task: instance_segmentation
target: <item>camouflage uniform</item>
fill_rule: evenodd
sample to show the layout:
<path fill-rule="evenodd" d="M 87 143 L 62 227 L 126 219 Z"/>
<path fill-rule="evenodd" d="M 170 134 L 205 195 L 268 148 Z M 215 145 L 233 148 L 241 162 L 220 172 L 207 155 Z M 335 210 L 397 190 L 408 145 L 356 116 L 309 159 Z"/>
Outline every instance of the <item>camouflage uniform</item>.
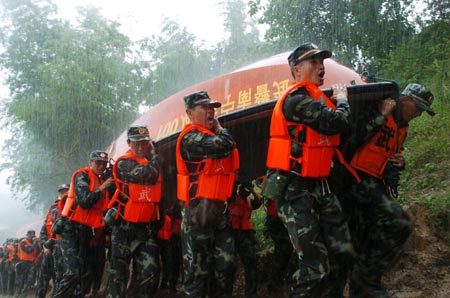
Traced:
<path fill-rule="evenodd" d="M 63 277 L 64 271 L 64 259 L 61 248 L 60 244 L 57 242 L 53 247 L 52 251 L 53 261 L 54 283 L 52 291 L 52 297 L 53 297 L 59 287 L 59 283 L 60 284 Z"/>
<path fill-rule="evenodd" d="M 6 285 L 6 289 L 7 295 L 12 296 L 14 295 L 15 291 L 15 279 L 16 281 L 15 262 L 13 256 L 17 248 L 17 245 L 18 239 L 9 239 L 11 240 L 7 242 L 7 247 L 6 251 L 7 255 L 7 259 L 5 262 Z"/>
<path fill-rule="evenodd" d="M 63 276 L 64 270 L 63 258 L 60 246 L 55 239 L 51 238 L 44 243 L 42 246 L 52 251 L 50 257 L 43 257 L 38 275 L 37 289 L 36 294 L 36 298 L 41 297 L 45 297 L 48 289 L 48 283 L 51 278 L 53 282 L 53 286 L 51 294 L 52 298 L 54 296 Z"/>
<path fill-rule="evenodd" d="M 345 283 L 345 276 L 340 272 L 352 259 L 354 252 L 350 237 L 350 233 L 338 197 L 331 192 L 326 178 L 319 179 L 301 177 L 294 173 L 280 173 L 286 182 L 277 202 L 278 212 L 281 219 L 286 227 L 299 260 L 299 268 L 293 275 L 294 284 L 291 296 L 296 297 L 342 297 Z M 311 98 L 305 88 L 299 88 L 288 96 L 283 105 L 283 113 L 287 121 L 304 124 L 324 135 L 329 135 L 347 132 L 349 128 L 349 121 L 350 109 L 347 101 L 338 99 L 335 110 L 326 107 L 322 100 L 315 100 Z M 294 156 L 302 156 L 302 147 L 293 142 L 290 153 Z M 275 171 L 269 169 L 266 179 L 270 180 Z M 288 127 L 288 131 L 292 139 L 294 131 Z M 294 168 L 292 171 L 299 172 L 302 170 Z"/>
<path fill-rule="evenodd" d="M 108 285 L 108 292 L 107 297 L 112 298 L 116 298 L 131 297 L 135 298 L 154 297 L 158 286 L 160 270 L 159 257 L 159 248 L 157 242 L 157 231 L 161 225 L 162 221 L 152 221 L 149 223 L 135 223 L 126 221 L 120 217 L 112 226 L 111 241 L 111 264 Z M 156 154 L 152 154 L 147 157 L 149 162 L 147 166 L 142 165 L 133 160 L 128 158 L 122 159 L 117 163 L 117 171 L 118 178 L 126 183 L 135 183 L 139 184 L 152 185 L 157 182 L 158 177 L 161 166 L 160 157 Z M 133 260 L 133 271 L 131 275 L 131 280 L 129 288 L 127 289 L 130 261 Z"/>
<path fill-rule="evenodd" d="M 86 293 L 92 277 L 92 273 L 87 263 L 89 251 L 89 244 L 94 235 L 93 229 L 89 226 L 81 224 L 75 221 L 67 220 L 64 224 L 63 229 L 58 241 L 63 257 L 64 271 L 63 276 L 57 288 L 54 298 L 83 297 Z M 73 183 L 75 198 L 74 206 L 77 205 L 84 209 L 88 209 L 95 205 L 104 195 L 98 188 L 92 192 L 90 190 L 90 179 L 88 174 L 81 172 L 76 175 Z"/>
<path fill-rule="evenodd" d="M 48 255 L 43 254 L 41 262 L 38 271 L 37 275 L 37 279 L 36 298 L 45 298 L 48 290 L 50 280 L 53 280 L 53 283 L 55 283 L 54 273 L 53 269 L 54 269 L 53 259 L 52 255 Z"/>
<path fill-rule="evenodd" d="M 18 244 L 22 250 L 26 254 L 32 254 L 36 257 L 32 260 L 20 260 L 18 254 L 19 247 L 17 248 L 15 257 L 16 283 L 16 288 L 15 295 L 18 297 L 24 297 L 29 294 L 27 293 L 35 283 L 36 273 L 35 261 L 40 251 L 38 239 L 34 238 L 36 233 L 33 231 L 28 231 L 27 236 L 28 240 L 33 244 L 29 245 L 25 240 L 25 238 L 21 239 Z"/>
<path fill-rule="evenodd" d="M 278 216 L 272 216 L 267 213 L 265 220 L 265 236 L 272 240 L 274 246 L 272 262 L 270 263 L 271 273 L 267 278 L 267 287 L 269 292 L 274 292 L 283 286 L 285 282 L 286 272 L 288 272 L 289 262 L 293 251 L 293 247 L 286 229 L 281 220 Z M 265 199 L 266 208 L 269 209 L 269 204 L 275 204 L 275 202 L 269 199 Z"/>
<path fill-rule="evenodd" d="M 230 218 L 225 203 L 209 199 L 199 199 L 191 196 L 190 203 L 182 210 L 182 245 L 184 272 L 184 290 L 187 297 L 205 297 L 210 291 L 210 297 L 231 297 L 235 264 L 234 255 L 234 241 Z M 208 158 L 220 159 L 229 156 L 235 148 L 235 143 L 227 129 L 222 128 L 217 135 L 209 135 L 194 129 L 187 133 L 181 141 L 181 153 L 184 160 L 189 161 L 198 161 Z M 210 218 L 209 224 L 203 226 L 198 220 L 203 214 Z"/>
<path fill-rule="evenodd" d="M 6 241 L 0 248 L 0 294 L 6 294 L 6 272 L 5 267 L 6 255 Z"/>
<path fill-rule="evenodd" d="M 411 222 L 407 214 L 395 200 L 396 194 L 395 190 L 398 183 L 398 170 L 403 170 L 388 163 L 380 179 L 362 171 L 358 171 L 362 180 L 361 184 L 352 183 L 350 193 L 347 199 L 351 205 L 348 209 L 350 216 L 350 224 L 352 235 L 358 255 L 358 259 L 354 266 L 350 279 L 350 297 L 388 297 L 388 293 L 381 283 L 382 275 L 390 269 L 402 253 L 402 247 L 411 233 Z M 359 116 L 357 129 L 348 143 L 346 155 L 349 160 L 357 149 L 365 142 L 370 141 L 377 132 L 384 132 L 376 144 L 388 150 L 389 138 L 395 137 L 386 129 L 382 129 L 386 119 L 378 110 L 378 103 L 374 102 L 372 108 Z M 420 84 L 410 84 L 403 90 L 403 95 L 407 95 L 411 101 L 415 102 L 419 109 L 426 111 L 433 116 L 434 112 L 430 107 L 432 100 L 432 93 Z M 401 108 L 403 104 L 403 97 L 400 101 L 400 107 L 393 111 L 392 115 L 398 116 L 396 124 L 398 128 L 406 128 L 409 124 L 401 119 Z M 402 144 L 396 144 L 396 148 L 401 148 Z"/>
<path fill-rule="evenodd" d="M 231 297 L 234 272 L 234 239 L 232 233 L 231 224 L 228 213 L 219 212 L 213 224 L 200 228 L 197 219 L 197 213 L 205 207 L 201 207 L 207 200 L 192 199 L 188 207 L 183 210 L 182 231 L 182 245 L 184 272 L 184 291 L 187 297 L 206 297 L 208 292 L 211 297 Z M 209 208 L 224 211 L 225 205 L 218 202 L 211 202 Z"/>
<path fill-rule="evenodd" d="M 362 172 L 358 172 L 363 182 L 359 184 L 354 184 L 351 189 L 352 203 L 354 204 L 351 221 L 352 235 L 359 258 L 354 267 L 351 276 L 351 297 L 388 297 L 386 290 L 382 287 L 381 282 L 382 275 L 392 266 L 401 254 L 403 245 L 408 238 L 411 232 L 411 223 L 407 214 L 395 200 L 386 193 L 386 187 L 383 181 Z"/>
<path fill-rule="evenodd" d="M 89 243 L 93 236 L 91 228 L 73 221 L 68 221 L 64 224 L 64 228 L 59 239 L 59 245 L 61 249 L 63 258 L 64 270 L 63 276 L 57 288 L 54 298 L 79 297 L 84 297 L 83 289 L 86 289 L 85 283 L 88 282 L 89 273 L 87 271 L 87 256 Z"/>
<path fill-rule="evenodd" d="M 49 283 L 52 278 L 53 284 L 55 284 L 54 268 L 53 257 L 52 252 L 49 256 L 43 253 L 37 276 L 37 281 L 36 298 L 45 298 L 48 290 Z M 48 249 L 52 251 L 56 240 L 51 238 L 53 235 L 47 235 L 46 220 L 41 229 L 39 237 L 43 250 Z M 53 221 L 55 222 L 58 211 L 58 207 L 56 202 L 49 207 L 48 213 Z"/>

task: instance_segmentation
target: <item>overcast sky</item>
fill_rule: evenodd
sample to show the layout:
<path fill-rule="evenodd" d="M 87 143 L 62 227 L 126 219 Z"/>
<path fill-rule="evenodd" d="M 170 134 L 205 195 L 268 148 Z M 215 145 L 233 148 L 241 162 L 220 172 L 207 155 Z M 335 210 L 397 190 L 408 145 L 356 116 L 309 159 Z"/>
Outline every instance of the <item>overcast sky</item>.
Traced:
<path fill-rule="evenodd" d="M 102 14 L 107 18 L 111 20 L 118 20 L 123 26 L 121 31 L 134 40 L 144 37 L 149 37 L 153 34 L 157 34 L 160 30 L 160 25 L 166 16 L 178 22 L 182 26 L 187 27 L 189 32 L 194 33 L 200 40 L 204 40 L 208 44 L 213 44 L 223 39 L 223 20 L 219 4 L 224 0 L 166 0 L 162 1 L 140 0 L 54 0 L 58 6 L 64 18 L 75 20 L 76 11 L 75 6 L 93 5 L 102 9 Z"/>
<path fill-rule="evenodd" d="M 198 37 L 197 42 L 203 41 L 208 45 L 212 45 L 224 39 L 223 28 L 223 20 L 219 4 L 223 0 L 167 0 L 161 1 L 139 0 L 53 0 L 59 7 L 61 18 L 76 22 L 76 6 L 92 5 L 101 8 L 102 15 L 111 20 L 117 20 L 122 24 L 121 31 L 133 40 L 149 37 L 160 32 L 160 26 L 165 17 L 170 17 Z M 0 172 L 0 198 L 3 208 L 0 208 L 0 242 L 6 237 L 17 235 L 4 235 L 11 232 L 8 227 L 20 225 L 22 229 L 26 223 L 35 222 L 43 216 L 25 210 L 20 201 L 13 200 L 10 190 L 6 183 L 7 172 Z M 0 99 L 8 98 L 8 89 L 1 84 L 4 78 L 0 72 Z M 7 133 L 0 130 L 0 144 L 2 145 Z M 0 163 L 3 158 L 0 154 Z"/>

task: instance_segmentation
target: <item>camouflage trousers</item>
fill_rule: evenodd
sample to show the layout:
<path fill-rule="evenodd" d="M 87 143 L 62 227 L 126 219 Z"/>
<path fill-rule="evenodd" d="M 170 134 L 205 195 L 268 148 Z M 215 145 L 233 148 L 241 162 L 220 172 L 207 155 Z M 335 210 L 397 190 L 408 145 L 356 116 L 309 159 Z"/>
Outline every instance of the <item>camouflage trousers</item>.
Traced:
<path fill-rule="evenodd" d="M 269 215 L 267 215 L 265 219 L 265 236 L 270 238 L 274 244 L 273 256 L 270 268 L 271 268 L 271 274 L 267 276 L 268 280 L 267 285 L 269 291 L 275 291 L 279 288 L 282 287 L 285 282 L 284 280 L 288 271 L 290 258 L 293 252 L 293 247 L 287 231 L 280 218 Z"/>
<path fill-rule="evenodd" d="M 381 277 L 398 259 L 401 254 L 403 245 L 408 238 L 411 232 L 411 223 L 409 217 L 399 204 L 386 194 L 386 188 L 382 180 L 373 177 L 363 173 L 359 173 L 363 181 L 359 184 L 354 184 L 351 189 L 352 208 L 350 212 L 350 228 L 358 257 L 353 269 L 350 280 L 352 297 L 382 297 L 387 296 L 387 291 L 381 286 Z"/>
<path fill-rule="evenodd" d="M 7 286 L 6 282 L 7 280 L 6 263 L 3 259 L 0 263 L 0 295 L 8 293 L 7 292 Z"/>
<path fill-rule="evenodd" d="M 12 261 L 6 261 L 5 266 L 6 282 L 5 280 L 6 288 L 6 294 L 10 296 L 13 296 L 15 292 L 15 291 L 16 272 L 14 266 L 11 262 Z"/>
<path fill-rule="evenodd" d="M 52 254 L 48 255 L 43 254 L 40 266 L 38 270 L 37 279 L 37 281 L 36 298 L 45 298 L 49 287 L 49 283 L 51 279 L 55 282 L 54 273 L 54 269 L 53 258 Z"/>
<path fill-rule="evenodd" d="M 231 297 L 235 266 L 234 251 L 234 238 L 232 232 L 230 217 L 227 211 L 225 212 L 225 203 L 204 199 L 193 199 L 187 207 L 182 210 L 182 247 L 184 271 L 184 291 L 187 297 Z M 210 217 L 203 223 L 204 217 L 213 214 L 215 215 Z"/>
<path fill-rule="evenodd" d="M 330 192 L 326 179 L 311 179 L 290 175 L 289 179 L 281 199 L 277 201 L 278 212 L 288 232 L 299 261 L 299 267 L 293 276 L 293 288 L 290 297 L 342 297 L 346 280 L 345 269 L 352 261 L 355 254 L 351 240 L 348 226 L 337 196 Z"/>
<path fill-rule="evenodd" d="M 61 249 L 57 243 L 52 247 L 51 255 L 47 256 L 43 255 L 40 267 L 39 268 L 37 276 L 37 281 L 36 298 L 45 298 L 49 287 L 50 280 L 53 280 L 52 296 L 56 294 L 56 289 L 62 278 L 63 274 L 63 259 Z"/>
<path fill-rule="evenodd" d="M 256 297 L 257 291 L 257 268 L 256 249 L 257 243 L 254 230 L 233 230 L 235 241 L 235 253 L 239 256 L 244 269 L 245 281 L 245 297 Z"/>
<path fill-rule="evenodd" d="M 150 229 L 149 223 L 133 223 L 121 220 L 112 227 L 111 242 L 111 248 L 110 273 L 108 283 L 108 298 L 123 298 L 127 297 L 140 298 L 153 297 L 156 293 L 159 282 L 160 268 L 160 264 L 159 260 L 160 256 L 156 233 Z M 128 282 L 130 263 L 132 266 L 131 281 Z M 129 282 L 129 288 L 126 287 Z"/>
<path fill-rule="evenodd" d="M 53 248 L 52 254 L 53 260 L 54 283 L 53 293 L 56 293 L 56 290 L 62 279 L 64 272 L 64 259 L 62 253 L 61 247 L 57 242 Z"/>
<path fill-rule="evenodd" d="M 56 292 L 53 298 L 58 298 L 83 297 L 87 294 L 92 274 L 88 265 L 88 256 L 90 253 L 90 248 L 89 243 L 93 236 L 93 232 L 90 227 L 71 221 L 67 221 L 64 226 L 63 231 L 60 235 L 58 242 L 62 253 L 64 268 L 64 272 L 60 281 L 58 282 Z"/>
<path fill-rule="evenodd" d="M 15 293 L 21 297 L 24 297 L 28 295 L 28 292 L 34 284 L 35 280 L 36 272 L 36 267 L 32 261 L 18 261 L 16 264 L 16 289 Z"/>

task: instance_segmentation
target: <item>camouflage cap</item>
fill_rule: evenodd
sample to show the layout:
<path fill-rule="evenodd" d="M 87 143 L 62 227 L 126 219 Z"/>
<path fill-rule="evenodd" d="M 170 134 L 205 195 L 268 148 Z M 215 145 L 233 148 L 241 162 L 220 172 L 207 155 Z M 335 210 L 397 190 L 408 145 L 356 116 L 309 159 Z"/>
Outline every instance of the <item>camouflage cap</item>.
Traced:
<path fill-rule="evenodd" d="M 34 237 L 35 235 L 35 231 L 33 230 L 28 230 L 26 234 L 26 236 L 30 237 Z"/>
<path fill-rule="evenodd" d="M 59 184 L 57 191 L 58 189 L 58 193 L 59 192 L 63 190 L 67 190 L 66 189 L 68 190 L 70 188 L 69 184 L 61 184 L 60 186 Z"/>
<path fill-rule="evenodd" d="M 402 95 L 407 96 L 421 109 L 427 112 L 429 115 L 434 116 L 435 112 L 432 110 L 431 105 L 433 101 L 433 95 L 430 90 L 428 90 L 425 86 L 415 83 L 411 83 L 406 86 L 407 87 L 403 90 Z"/>
<path fill-rule="evenodd" d="M 290 55 L 289 54 L 288 60 L 290 67 L 292 67 L 296 65 L 302 61 L 317 55 L 319 55 L 324 59 L 328 58 L 332 56 L 332 52 L 328 50 L 320 50 L 318 46 L 312 43 L 306 43 L 301 45 L 294 49 Z"/>
<path fill-rule="evenodd" d="M 215 108 L 217 108 L 221 106 L 220 102 L 213 101 L 209 96 L 206 91 L 198 91 L 187 95 L 184 97 L 185 107 L 186 109 L 190 109 L 193 108 L 198 105 L 210 105 L 214 107 Z"/>
<path fill-rule="evenodd" d="M 127 131 L 127 139 L 134 142 L 147 140 L 148 142 L 150 139 L 150 135 L 147 126 L 143 125 L 137 125 L 133 126 L 130 126 Z"/>
<path fill-rule="evenodd" d="M 95 150 L 90 153 L 90 160 L 98 160 L 108 162 L 108 155 L 107 153 L 103 151 Z"/>

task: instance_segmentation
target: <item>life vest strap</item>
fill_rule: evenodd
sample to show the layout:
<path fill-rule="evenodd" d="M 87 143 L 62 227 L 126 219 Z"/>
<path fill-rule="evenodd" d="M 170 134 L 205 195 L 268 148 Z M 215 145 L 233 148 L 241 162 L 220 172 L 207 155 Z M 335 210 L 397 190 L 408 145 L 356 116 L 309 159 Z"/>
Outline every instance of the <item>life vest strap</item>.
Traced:
<path fill-rule="evenodd" d="M 339 161 L 352 175 L 356 180 L 358 184 L 359 183 L 361 182 L 361 179 L 355 169 L 348 164 L 342 154 L 337 148 L 335 151 Z"/>

